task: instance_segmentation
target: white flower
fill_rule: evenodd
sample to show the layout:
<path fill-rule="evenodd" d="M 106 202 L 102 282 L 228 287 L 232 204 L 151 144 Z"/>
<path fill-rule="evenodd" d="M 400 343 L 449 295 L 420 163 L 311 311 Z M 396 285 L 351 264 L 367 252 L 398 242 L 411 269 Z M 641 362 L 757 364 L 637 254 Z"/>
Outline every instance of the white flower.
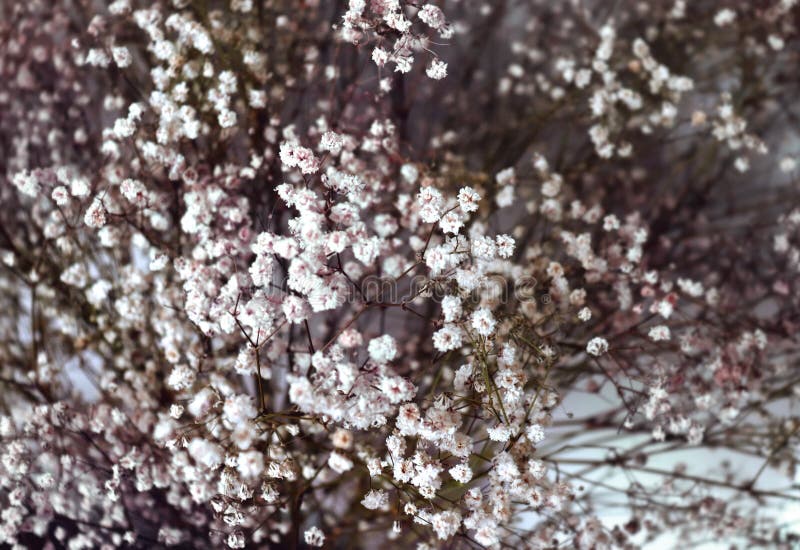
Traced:
<path fill-rule="evenodd" d="M 496 321 L 489 309 L 484 307 L 485 308 L 480 308 L 473 312 L 471 319 L 472 327 L 482 336 L 487 337 L 492 334 L 496 325 Z"/>
<path fill-rule="evenodd" d="M 503 258 L 509 258 L 513 255 L 515 247 L 515 240 L 511 236 L 503 234 L 496 237 L 497 255 Z"/>
<path fill-rule="evenodd" d="M 306 543 L 310 546 L 315 547 L 321 547 L 324 545 L 325 537 L 324 533 L 316 526 L 313 526 L 304 532 L 304 539 Z"/>
<path fill-rule="evenodd" d="M 491 237 L 485 236 L 477 236 L 472 239 L 470 246 L 472 255 L 477 258 L 487 260 L 494 259 L 497 250 L 495 242 Z"/>
<path fill-rule="evenodd" d="M 311 150 L 301 146 L 297 142 L 286 141 L 281 143 L 279 152 L 281 161 L 286 167 L 299 167 L 303 174 L 309 174 L 317 172 L 319 168 L 319 163 Z"/>
<path fill-rule="evenodd" d="M 136 129 L 134 122 L 126 118 L 120 118 L 116 120 L 112 131 L 117 138 L 121 139 L 129 137 L 133 135 Z"/>
<path fill-rule="evenodd" d="M 247 91 L 248 102 L 250 106 L 255 109 L 263 109 L 267 104 L 267 96 L 266 91 L 260 90 L 251 89 Z"/>
<path fill-rule="evenodd" d="M 259 451 L 252 450 L 239 454 L 237 458 L 237 470 L 242 477 L 246 479 L 254 479 L 261 475 L 264 469 L 264 463 L 263 454 Z"/>
<path fill-rule="evenodd" d="M 487 429 L 487 433 L 489 437 L 489 439 L 493 441 L 504 442 L 509 440 L 512 434 L 510 429 L 507 425 L 499 424 L 491 428 Z"/>
<path fill-rule="evenodd" d="M 396 56 L 394 60 L 396 64 L 395 72 L 406 73 L 410 72 L 413 65 L 413 56 Z"/>
<path fill-rule="evenodd" d="M 391 403 L 396 404 L 405 402 L 413 398 L 416 393 L 416 388 L 412 382 L 405 378 L 397 376 L 382 376 L 379 385 L 380 391 Z"/>
<path fill-rule="evenodd" d="M 451 323 L 457 321 L 462 313 L 462 302 L 460 298 L 456 296 L 448 295 L 443 298 L 441 303 L 442 313 L 443 313 L 445 322 Z"/>
<path fill-rule="evenodd" d="M 239 394 L 233 395 L 227 398 L 223 406 L 223 419 L 232 426 L 235 426 L 257 416 L 257 410 L 253 403 L 253 397 L 243 394 Z"/>
<path fill-rule="evenodd" d="M 320 143 L 320 148 L 331 152 L 338 153 L 344 145 L 344 140 L 342 136 L 332 131 L 326 131 L 322 136 Z"/>
<path fill-rule="evenodd" d="M 116 65 L 121 68 L 124 68 L 130 66 L 132 62 L 132 58 L 129 50 L 125 47 L 112 47 L 112 56 Z"/>
<path fill-rule="evenodd" d="M 425 24 L 434 29 L 439 30 L 445 25 L 445 16 L 441 9 L 434 5 L 430 4 L 425 4 L 417 15 Z"/>
<path fill-rule="evenodd" d="M 546 472 L 546 466 L 541 460 L 531 459 L 528 463 L 528 469 L 531 474 L 535 479 L 539 479 L 543 478 Z"/>
<path fill-rule="evenodd" d="M 425 256 L 426 265 L 431 269 L 433 275 L 438 274 L 445 270 L 448 266 L 453 264 L 454 257 L 451 253 L 451 248 L 445 245 L 441 245 L 435 247 L 429 248 Z"/>
<path fill-rule="evenodd" d="M 670 328 L 665 325 L 659 325 L 650 328 L 648 332 L 648 337 L 654 342 L 670 340 L 671 336 Z"/>
<path fill-rule="evenodd" d="M 722 27 L 727 25 L 733 22 L 736 18 L 736 13 L 732 10 L 728 8 L 725 8 L 720 10 L 715 14 L 714 18 L 714 22 L 716 26 Z"/>
<path fill-rule="evenodd" d="M 531 424 L 526 430 L 526 436 L 531 443 L 535 444 L 541 442 L 545 436 L 543 427 L 539 424 Z"/>
<path fill-rule="evenodd" d="M 230 548 L 235 549 L 244 548 L 246 543 L 245 538 L 243 533 L 239 531 L 232 532 L 227 538 L 226 543 Z"/>
<path fill-rule="evenodd" d="M 60 206 L 65 206 L 69 204 L 70 198 L 66 188 L 62 186 L 57 186 L 59 187 L 54 188 L 51 194 L 51 198 Z"/>
<path fill-rule="evenodd" d="M 457 511 L 448 510 L 434 515 L 431 521 L 431 526 L 440 540 L 446 540 L 452 537 L 458 530 L 461 524 L 461 516 Z"/>
<path fill-rule="evenodd" d="M 348 471 L 353 468 L 353 461 L 344 455 L 340 453 L 336 452 L 332 452 L 328 460 L 328 466 L 334 471 L 338 473 L 343 473 Z"/>
<path fill-rule="evenodd" d="M 611 214 L 606 216 L 603 220 L 603 230 L 608 232 L 616 230 L 620 228 L 620 221 L 615 215 Z"/>
<path fill-rule="evenodd" d="M 205 415 L 211 408 L 217 399 L 216 393 L 210 388 L 206 387 L 196 393 L 187 406 L 187 410 L 193 417 L 200 417 Z"/>
<path fill-rule="evenodd" d="M 658 314 L 665 319 L 668 319 L 674 311 L 674 307 L 672 303 L 668 300 L 664 299 L 656 303 L 655 309 Z"/>
<path fill-rule="evenodd" d="M 12 179 L 12 182 L 20 192 L 31 197 L 36 196 L 39 191 L 40 187 L 38 180 L 36 176 L 27 171 L 22 171 L 15 174 Z"/>
<path fill-rule="evenodd" d="M 89 274 L 83 263 L 75 263 L 61 273 L 60 280 L 66 284 L 80 288 L 85 287 L 89 281 Z"/>
<path fill-rule="evenodd" d="M 85 197 L 89 195 L 91 191 L 90 182 L 84 177 L 77 177 L 72 180 L 70 184 L 70 192 L 73 196 L 78 197 Z"/>
<path fill-rule="evenodd" d="M 767 37 L 768 43 L 773 50 L 778 51 L 782 50 L 784 48 L 785 44 L 784 40 L 779 36 L 772 34 Z"/>
<path fill-rule="evenodd" d="M 221 128 L 228 128 L 232 127 L 236 124 L 237 118 L 236 113 L 230 110 L 225 109 L 218 116 L 218 122 Z"/>
<path fill-rule="evenodd" d="M 513 185 L 505 185 L 496 193 L 495 198 L 495 202 L 499 208 L 504 208 L 510 206 L 514 203 L 515 193 Z"/>
<path fill-rule="evenodd" d="M 371 359 L 378 364 L 384 364 L 393 360 L 397 353 L 396 343 L 393 337 L 389 335 L 385 335 L 373 339 L 369 342 L 368 351 Z"/>
<path fill-rule="evenodd" d="M 310 308 L 306 300 L 296 295 L 290 295 L 285 298 L 281 307 L 287 320 L 291 323 L 299 323 L 307 319 L 310 313 Z"/>
<path fill-rule="evenodd" d="M 704 292 L 704 288 L 702 283 L 694 281 L 690 279 L 679 278 L 677 283 L 681 290 L 688 295 L 696 298 L 702 296 Z"/>
<path fill-rule="evenodd" d="M 222 464 L 223 456 L 222 448 L 214 443 L 202 438 L 194 438 L 189 442 L 188 451 L 192 458 L 199 464 L 208 469 L 215 469 Z"/>
<path fill-rule="evenodd" d="M 513 457 L 508 452 L 502 452 L 495 456 L 495 474 L 500 481 L 507 482 L 511 482 L 520 476 L 520 471 Z"/>
<path fill-rule="evenodd" d="M 500 541 L 498 533 L 499 526 L 491 522 L 487 522 L 480 525 L 480 526 L 475 532 L 474 536 L 477 543 L 485 547 L 490 548 L 497 547 Z"/>
<path fill-rule="evenodd" d="M 402 33 L 406 33 L 410 28 L 412 24 L 409 20 L 406 19 L 400 11 L 390 11 L 390 12 L 384 15 L 384 19 L 389 26 Z M 397 6 L 399 10 L 399 3 L 395 3 Z"/>
<path fill-rule="evenodd" d="M 155 253 L 150 261 L 149 266 L 150 271 L 156 272 L 161 270 L 168 264 L 169 258 L 166 254 L 158 252 L 160 253 Z"/>
<path fill-rule="evenodd" d="M 429 66 L 426 71 L 426 75 L 430 78 L 436 80 L 444 79 L 447 75 L 447 63 L 440 60 L 434 59 Z"/>
<path fill-rule="evenodd" d="M 375 510 L 388 504 L 388 494 L 383 490 L 370 490 L 361 501 L 361 503 L 366 509 Z"/>
<path fill-rule="evenodd" d="M 183 364 L 179 364 L 174 367 L 167 378 L 167 385 L 174 390 L 179 391 L 189 388 L 194 382 L 196 378 L 196 372 L 187 365 Z"/>
<path fill-rule="evenodd" d="M 406 163 L 401 167 L 400 172 L 405 181 L 413 185 L 417 180 L 419 176 L 419 170 L 414 164 Z"/>
<path fill-rule="evenodd" d="M 94 228 L 102 228 L 107 222 L 106 211 L 101 200 L 99 198 L 95 198 L 86 212 L 84 218 L 84 223 L 88 226 Z"/>
<path fill-rule="evenodd" d="M 445 324 L 445 326 L 433 334 L 433 339 L 434 347 L 442 353 L 456 349 L 462 346 L 462 334 L 461 330 L 458 326 L 451 324 Z"/>
<path fill-rule="evenodd" d="M 595 337 L 590 340 L 587 344 L 586 350 L 590 354 L 594 356 L 600 356 L 607 352 L 609 346 L 607 340 L 601 337 Z"/>
<path fill-rule="evenodd" d="M 509 167 L 502 170 L 495 175 L 495 179 L 498 185 L 502 186 L 505 185 L 511 185 L 516 183 L 516 173 L 514 167 Z"/>
<path fill-rule="evenodd" d="M 466 186 L 460 189 L 458 193 L 458 200 L 460 208 L 466 213 L 477 211 L 481 197 L 473 188 Z"/>
<path fill-rule="evenodd" d="M 466 464 L 459 464 L 449 469 L 449 473 L 454 479 L 460 483 L 465 484 L 469 482 L 473 478 L 473 473 L 470 467 Z"/>
<path fill-rule="evenodd" d="M 456 211 L 449 211 L 439 220 L 439 224 L 443 232 L 455 235 L 458 234 L 464 223 L 460 214 Z"/>
<path fill-rule="evenodd" d="M 372 52 L 372 59 L 378 67 L 383 67 L 389 59 L 389 54 L 384 49 L 380 47 L 375 47 Z"/>
<path fill-rule="evenodd" d="M 444 204 L 444 200 L 440 191 L 432 187 L 423 187 L 420 191 L 417 197 L 417 202 L 420 208 L 420 217 L 424 223 L 436 223 L 441 217 Z"/>

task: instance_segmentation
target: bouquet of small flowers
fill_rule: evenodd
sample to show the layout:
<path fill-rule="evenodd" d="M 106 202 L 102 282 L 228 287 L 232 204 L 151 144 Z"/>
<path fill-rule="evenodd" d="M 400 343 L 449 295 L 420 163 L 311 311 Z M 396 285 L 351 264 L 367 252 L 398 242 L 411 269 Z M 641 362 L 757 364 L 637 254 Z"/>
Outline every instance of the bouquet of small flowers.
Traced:
<path fill-rule="evenodd" d="M 433 548 L 626 549 L 701 545 L 709 541 L 745 548 L 796 548 L 800 541 L 800 487 L 794 483 L 800 445 L 800 189 L 798 185 L 800 10 L 796 0 L 617 0 L 29 0 L 0 3 L 0 499 L 0 546 L 11 548 Z"/>

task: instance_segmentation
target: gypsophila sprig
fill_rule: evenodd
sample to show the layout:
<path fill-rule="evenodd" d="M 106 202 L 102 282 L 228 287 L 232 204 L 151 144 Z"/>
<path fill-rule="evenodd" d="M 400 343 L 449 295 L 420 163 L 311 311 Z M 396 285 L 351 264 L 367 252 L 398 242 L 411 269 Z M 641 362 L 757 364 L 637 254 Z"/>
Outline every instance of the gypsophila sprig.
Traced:
<path fill-rule="evenodd" d="M 796 548 L 800 421 L 796 419 L 800 250 L 795 71 L 799 50 L 797 1 L 723 2 L 492 2 L 381 0 L 37 1 L 0 3 L 0 318 L 0 546 L 12 548 L 525 548 L 628 549 L 672 544 L 785 549 Z"/>

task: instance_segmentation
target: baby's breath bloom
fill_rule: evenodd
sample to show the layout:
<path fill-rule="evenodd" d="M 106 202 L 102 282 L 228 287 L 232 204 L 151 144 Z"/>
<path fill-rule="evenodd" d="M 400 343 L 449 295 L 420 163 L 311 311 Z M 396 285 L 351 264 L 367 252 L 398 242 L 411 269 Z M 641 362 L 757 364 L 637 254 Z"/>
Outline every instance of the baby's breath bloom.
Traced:
<path fill-rule="evenodd" d="M 312 526 L 304 532 L 304 539 L 306 544 L 313 547 L 321 547 L 324 545 L 325 537 L 324 533 L 316 526 Z"/>
<path fill-rule="evenodd" d="M 426 73 L 429 78 L 436 80 L 441 80 L 447 76 L 447 63 L 437 59 L 431 61 L 431 63 L 427 69 L 426 68 Z"/>
<path fill-rule="evenodd" d="M 387 505 L 388 503 L 388 494 L 382 490 L 370 490 L 364 497 L 361 502 L 364 507 L 370 510 L 375 510 Z"/>
<path fill-rule="evenodd" d="M 492 335 L 496 325 L 496 321 L 490 310 L 486 308 L 480 308 L 473 312 L 471 319 L 471 325 L 480 336 L 488 337 Z"/>
<path fill-rule="evenodd" d="M 593 337 L 587 344 L 586 349 L 589 354 L 595 356 L 600 356 L 607 352 L 609 347 L 607 340 L 601 337 Z"/>

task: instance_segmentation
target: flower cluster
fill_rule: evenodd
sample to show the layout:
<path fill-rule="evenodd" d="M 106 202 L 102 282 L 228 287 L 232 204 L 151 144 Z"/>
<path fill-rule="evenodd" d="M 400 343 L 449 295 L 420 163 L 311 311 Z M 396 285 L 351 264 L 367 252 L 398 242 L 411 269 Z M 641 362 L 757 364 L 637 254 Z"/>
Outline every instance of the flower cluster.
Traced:
<path fill-rule="evenodd" d="M 799 51 L 796 2 L 620 2 L 612 9 L 604 3 L 351 0 L 347 2 L 268 0 L 115 0 L 106 4 L 34 1 L 1 5 L 0 113 L 0 373 L 0 544 L 14 548 L 245 547 L 552 548 L 635 548 L 666 535 L 693 543 L 709 534 L 734 545 L 791 548 L 800 534 L 779 520 L 779 502 L 800 499 L 791 479 L 799 469 L 800 422 L 790 414 L 800 396 L 796 372 L 800 247 L 792 68 Z M 682 463 L 686 449 L 751 457 L 755 468 Z"/>

